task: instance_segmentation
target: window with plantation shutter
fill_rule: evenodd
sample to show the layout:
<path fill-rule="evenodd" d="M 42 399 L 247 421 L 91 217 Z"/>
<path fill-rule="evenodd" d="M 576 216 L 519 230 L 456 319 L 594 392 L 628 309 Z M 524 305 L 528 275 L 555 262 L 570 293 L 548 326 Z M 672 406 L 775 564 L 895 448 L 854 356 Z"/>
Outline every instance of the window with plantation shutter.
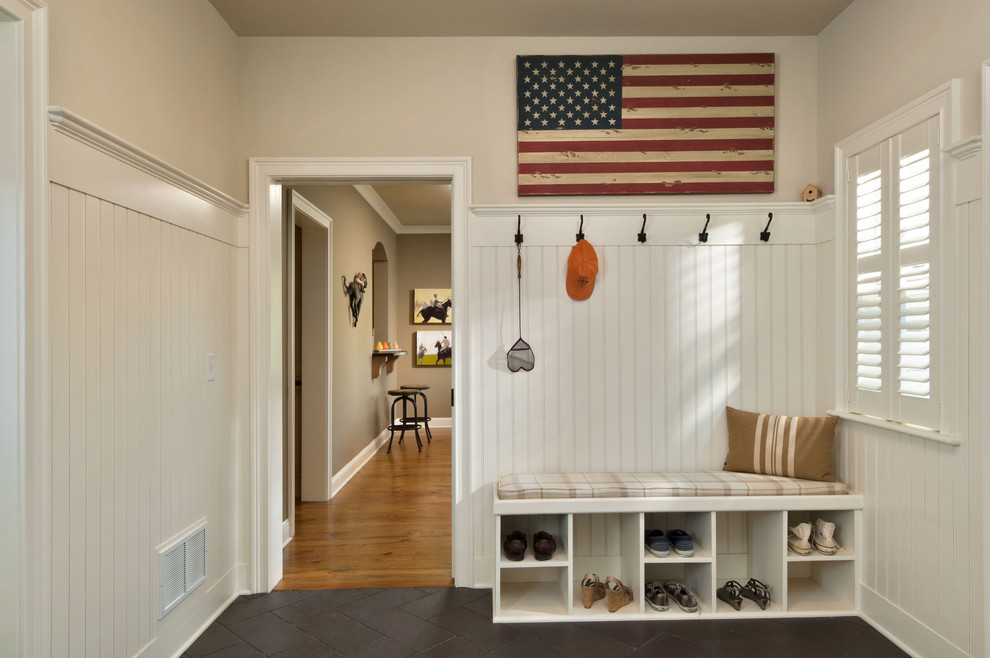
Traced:
<path fill-rule="evenodd" d="M 850 223 L 850 315 L 849 410 L 878 418 L 930 428 L 938 428 L 938 390 L 934 359 L 937 312 L 933 291 L 937 274 L 934 245 L 938 206 L 939 122 L 938 114 L 906 128 L 847 157 L 847 210 Z"/>

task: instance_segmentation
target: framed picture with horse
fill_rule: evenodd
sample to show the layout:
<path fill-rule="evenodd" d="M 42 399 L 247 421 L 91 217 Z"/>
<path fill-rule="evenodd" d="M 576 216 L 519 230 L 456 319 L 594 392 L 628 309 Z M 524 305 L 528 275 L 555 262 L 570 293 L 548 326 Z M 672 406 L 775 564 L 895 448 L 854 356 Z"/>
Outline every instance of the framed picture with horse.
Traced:
<path fill-rule="evenodd" d="M 416 358 L 415 362 L 417 366 L 450 366 L 452 354 L 451 338 L 450 331 L 421 331 L 416 331 Z"/>
<path fill-rule="evenodd" d="M 412 319 L 412 324 L 448 324 L 452 323 L 451 288 L 422 288 L 413 290 Z"/>

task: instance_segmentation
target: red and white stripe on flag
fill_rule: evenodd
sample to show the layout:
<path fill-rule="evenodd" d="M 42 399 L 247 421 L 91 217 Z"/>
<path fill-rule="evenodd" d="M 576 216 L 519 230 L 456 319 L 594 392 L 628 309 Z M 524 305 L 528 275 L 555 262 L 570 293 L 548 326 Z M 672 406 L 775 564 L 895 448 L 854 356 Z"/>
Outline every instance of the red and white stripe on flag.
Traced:
<path fill-rule="evenodd" d="M 707 54 L 599 56 L 521 56 L 517 58 L 518 140 L 518 195 L 730 194 L 774 192 L 774 112 L 775 58 L 773 53 L 741 54 Z"/>

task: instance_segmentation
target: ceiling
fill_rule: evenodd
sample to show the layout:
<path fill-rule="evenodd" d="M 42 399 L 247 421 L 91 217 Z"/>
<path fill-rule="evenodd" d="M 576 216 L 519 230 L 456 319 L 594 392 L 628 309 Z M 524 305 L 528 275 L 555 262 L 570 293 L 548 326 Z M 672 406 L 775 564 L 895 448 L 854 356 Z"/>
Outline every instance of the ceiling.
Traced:
<path fill-rule="evenodd" d="M 389 36 L 393 37 L 464 36 L 815 36 L 854 0 L 562 0 L 241 0 L 209 0 L 238 36 Z"/>
<path fill-rule="evenodd" d="M 621 0 L 422 0 L 226 0 L 208 0 L 238 36 L 438 37 L 443 36 L 816 36 L 854 0 Z M 450 231 L 450 186 L 435 184 L 358 185 L 354 186 L 397 233 Z"/>
<path fill-rule="evenodd" d="M 450 231 L 451 204 L 451 188 L 450 184 L 432 183 L 400 183 L 392 184 L 383 183 L 370 185 L 355 185 L 354 187 L 393 230 L 399 234 L 422 233 L 444 233 Z"/>

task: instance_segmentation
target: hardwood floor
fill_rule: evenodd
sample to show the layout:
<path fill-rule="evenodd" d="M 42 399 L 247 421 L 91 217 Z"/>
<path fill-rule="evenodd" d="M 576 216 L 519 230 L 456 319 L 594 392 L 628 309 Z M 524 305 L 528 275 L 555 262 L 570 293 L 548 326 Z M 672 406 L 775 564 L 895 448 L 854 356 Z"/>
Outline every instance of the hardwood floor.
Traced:
<path fill-rule="evenodd" d="M 296 503 L 296 535 L 283 551 L 283 577 L 276 590 L 367 588 L 374 587 L 431 587 L 452 585 L 451 548 L 451 429 L 432 428 L 432 443 L 424 442 L 422 453 L 417 452 L 414 437 L 408 433 L 402 445 L 395 442 L 390 455 L 385 453 L 387 443 L 350 482 L 328 503 Z"/>

